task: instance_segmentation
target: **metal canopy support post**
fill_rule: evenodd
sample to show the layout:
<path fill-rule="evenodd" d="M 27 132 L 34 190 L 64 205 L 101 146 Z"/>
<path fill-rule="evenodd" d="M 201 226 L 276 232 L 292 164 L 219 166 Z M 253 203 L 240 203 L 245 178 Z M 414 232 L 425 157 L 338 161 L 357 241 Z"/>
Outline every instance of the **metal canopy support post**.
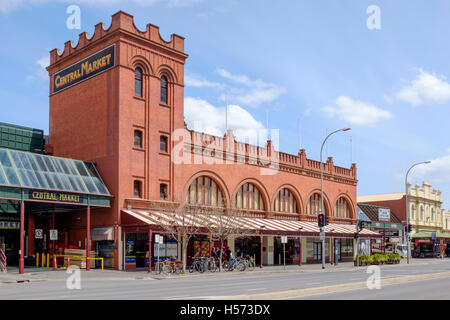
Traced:
<path fill-rule="evenodd" d="M 209 259 L 211 259 L 212 245 L 212 234 L 210 231 L 209 236 Z"/>
<path fill-rule="evenodd" d="M 88 203 L 87 210 L 87 231 L 86 229 L 87 234 L 86 253 L 86 270 L 89 271 L 90 269 L 90 229 L 90 206 Z"/>
<path fill-rule="evenodd" d="M 24 216 L 25 206 L 23 198 L 23 190 L 22 193 L 22 198 L 20 204 L 20 250 L 19 269 L 19 274 L 24 274 L 24 224 L 25 220 Z"/>

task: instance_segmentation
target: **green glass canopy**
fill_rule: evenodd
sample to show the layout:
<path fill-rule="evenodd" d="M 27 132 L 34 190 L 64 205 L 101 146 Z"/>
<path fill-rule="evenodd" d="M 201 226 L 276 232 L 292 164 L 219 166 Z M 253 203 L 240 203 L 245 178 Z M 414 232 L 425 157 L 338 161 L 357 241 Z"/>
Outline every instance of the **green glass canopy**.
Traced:
<path fill-rule="evenodd" d="M 0 148 L 0 187 L 10 187 L 39 189 L 53 191 L 78 193 L 91 195 L 106 196 L 110 196 L 109 192 L 104 184 L 93 163 L 70 159 L 19 151 L 10 149 Z"/>

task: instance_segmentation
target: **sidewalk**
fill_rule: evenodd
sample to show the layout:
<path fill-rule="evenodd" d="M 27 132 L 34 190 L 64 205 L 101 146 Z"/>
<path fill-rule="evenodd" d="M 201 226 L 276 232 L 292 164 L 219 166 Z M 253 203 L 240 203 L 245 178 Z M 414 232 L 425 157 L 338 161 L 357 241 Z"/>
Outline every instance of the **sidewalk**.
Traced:
<path fill-rule="evenodd" d="M 355 267 L 353 262 L 344 262 L 337 265 L 326 264 L 323 270 L 321 264 L 306 264 L 301 266 L 295 265 L 288 265 L 285 269 L 283 265 L 265 266 L 262 268 L 256 267 L 254 271 L 248 271 L 240 272 L 236 270 L 231 272 L 224 271 L 222 272 L 189 273 L 181 274 L 158 275 L 154 272 L 150 273 L 146 271 L 129 271 L 107 270 L 92 269 L 89 271 L 81 270 L 81 275 L 84 280 L 99 281 L 105 281 L 112 280 L 116 281 L 125 280 L 145 280 L 186 279 L 210 277 L 231 276 L 272 273 L 310 273 L 348 271 L 357 269 L 368 268 L 365 266 Z M 0 272 L 0 283 L 15 283 L 45 281 L 65 281 L 69 275 L 65 269 L 60 269 L 56 270 L 44 268 L 25 267 L 25 275 L 19 275 L 19 271 L 17 267 L 9 267 L 6 274 Z M 450 259 L 412 259 L 409 265 L 419 265 L 439 263 L 446 261 L 450 262 Z M 388 265 L 379 265 L 381 268 L 386 267 L 392 267 L 407 266 L 406 260 L 402 260 L 400 264 Z"/>

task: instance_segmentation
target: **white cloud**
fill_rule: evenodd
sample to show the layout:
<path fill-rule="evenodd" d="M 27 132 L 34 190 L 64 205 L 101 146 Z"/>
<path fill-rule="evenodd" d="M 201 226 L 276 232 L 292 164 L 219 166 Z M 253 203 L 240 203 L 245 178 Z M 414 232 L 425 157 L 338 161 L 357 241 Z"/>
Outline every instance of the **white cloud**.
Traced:
<path fill-rule="evenodd" d="M 450 101 L 450 85 L 443 76 L 439 77 L 433 74 L 431 74 L 419 69 L 419 74 L 415 80 L 410 85 L 403 88 L 403 89 L 396 93 L 395 97 L 400 100 L 407 102 L 414 106 L 430 103 L 434 103 Z"/>
<path fill-rule="evenodd" d="M 420 179 L 424 181 L 428 181 L 448 183 L 450 182 L 450 151 L 449 154 L 439 157 L 435 159 L 432 159 L 430 164 L 426 164 L 420 165 L 414 168 L 410 175 L 412 179 Z"/>
<path fill-rule="evenodd" d="M 186 73 L 184 78 L 185 84 L 185 85 L 193 87 L 210 87 L 222 89 L 224 85 L 219 83 L 210 81 L 202 78 L 197 75 L 188 73 Z"/>
<path fill-rule="evenodd" d="M 365 125 L 372 126 L 381 121 L 390 119 L 393 117 L 391 113 L 376 106 L 366 102 L 354 100 L 349 97 L 345 96 L 341 96 L 336 99 L 335 106 L 328 106 L 321 109 L 331 117 L 337 116 L 338 118 L 347 122 L 350 124 L 359 125 Z"/>
<path fill-rule="evenodd" d="M 184 113 L 186 122 L 189 128 L 198 131 L 221 137 L 225 134 L 225 107 L 217 107 L 202 99 L 198 98 L 186 97 L 184 101 Z M 228 128 L 233 130 L 234 134 L 239 141 L 255 144 L 264 144 L 266 141 L 258 141 L 258 137 L 263 133 L 265 135 L 266 131 L 262 123 L 256 120 L 248 111 L 237 105 L 228 105 Z"/>
<path fill-rule="evenodd" d="M 220 97 L 223 101 L 227 98 L 237 103 L 252 106 L 258 106 L 263 103 L 272 102 L 288 91 L 286 89 L 271 83 L 265 82 L 259 79 L 255 80 L 251 80 L 247 75 L 235 75 L 224 69 L 218 68 L 217 73 L 222 77 L 230 81 L 234 84 L 238 84 L 246 86 L 248 88 L 236 87 L 232 87 L 227 94 L 223 93 Z"/>

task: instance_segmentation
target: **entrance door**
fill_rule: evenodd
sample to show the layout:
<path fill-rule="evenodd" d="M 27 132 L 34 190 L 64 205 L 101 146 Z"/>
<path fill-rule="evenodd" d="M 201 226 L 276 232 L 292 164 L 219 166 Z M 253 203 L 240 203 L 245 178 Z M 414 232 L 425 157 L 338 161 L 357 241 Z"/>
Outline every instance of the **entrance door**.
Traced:
<path fill-rule="evenodd" d="M 334 239 L 334 243 L 335 257 L 335 261 L 339 262 L 340 260 L 341 262 L 341 250 L 340 239 Z"/>
<path fill-rule="evenodd" d="M 322 260 L 322 243 L 320 242 L 314 242 L 313 253 L 313 258 L 314 262 L 321 262 Z"/>

